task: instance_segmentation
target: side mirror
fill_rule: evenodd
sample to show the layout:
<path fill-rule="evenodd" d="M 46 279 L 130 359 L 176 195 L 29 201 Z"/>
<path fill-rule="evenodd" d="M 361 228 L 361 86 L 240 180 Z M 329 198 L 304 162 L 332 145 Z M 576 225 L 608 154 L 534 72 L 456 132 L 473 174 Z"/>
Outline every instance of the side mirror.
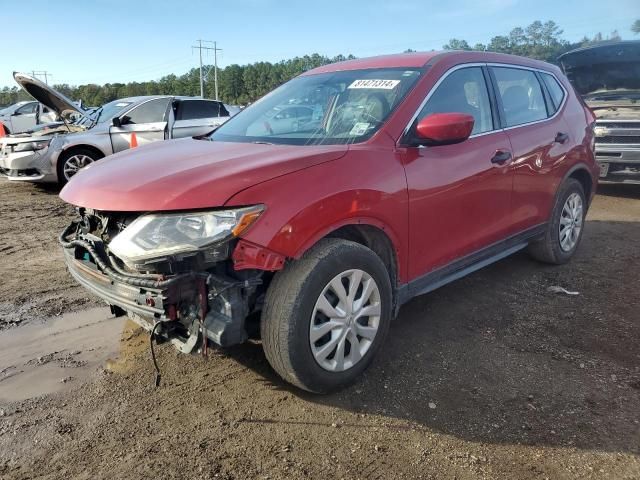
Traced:
<path fill-rule="evenodd" d="M 423 140 L 425 145 L 446 145 L 459 143 L 464 141 L 470 137 L 474 124 L 474 119 L 471 115 L 460 113 L 434 113 L 420 120 L 416 127 L 416 136 L 419 143 Z"/>
<path fill-rule="evenodd" d="M 118 117 L 114 117 L 112 120 L 112 124 L 113 126 L 118 128 L 122 126 L 121 119 Z"/>
<path fill-rule="evenodd" d="M 15 112 L 10 116 L 20 116 L 23 114 L 20 112 Z"/>

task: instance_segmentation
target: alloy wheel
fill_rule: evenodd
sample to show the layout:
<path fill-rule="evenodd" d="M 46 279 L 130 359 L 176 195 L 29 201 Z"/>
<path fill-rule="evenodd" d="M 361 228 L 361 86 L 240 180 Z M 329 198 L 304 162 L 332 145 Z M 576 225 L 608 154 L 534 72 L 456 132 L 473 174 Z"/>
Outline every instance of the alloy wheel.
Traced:
<path fill-rule="evenodd" d="M 379 288 L 372 276 L 360 269 L 351 269 L 343 272 L 334 277 L 324 288 L 314 306 L 310 326 L 309 337 L 311 349 L 316 362 L 324 369 L 333 372 L 341 372 L 351 368 L 360 362 L 372 345 L 378 331 L 381 313 L 381 297 Z"/>
<path fill-rule="evenodd" d="M 572 250 L 576 245 L 579 239 L 583 221 L 583 201 L 581 196 L 577 193 L 572 193 L 566 200 L 561 213 L 559 225 L 559 237 L 560 245 L 563 251 L 568 252 Z"/>
<path fill-rule="evenodd" d="M 83 154 L 77 154 L 73 155 L 67 159 L 63 167 L 63 171 L 65 178 L 67 181 L 79 171 L 94 162 L 93 158 Z"/>

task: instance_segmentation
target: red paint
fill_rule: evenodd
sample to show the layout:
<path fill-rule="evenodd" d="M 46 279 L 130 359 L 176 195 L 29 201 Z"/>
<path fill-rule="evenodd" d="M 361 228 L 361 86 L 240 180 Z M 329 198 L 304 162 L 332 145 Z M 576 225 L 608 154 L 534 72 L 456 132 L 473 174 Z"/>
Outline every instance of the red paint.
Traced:
<path fill-rule="evenodd" d="M 274 271 L 281 270 L 284 266 L 286 257 L 261 246 L 254 244 L 243 239 L 241 239 L 234 250 L 232 256 L 235 270 L 253 269 L 257 269 L 269 271 Z"/>
<path fill-rule="evenodd" d="M 470 115 L 458 113 L 435 113 L 424 118 L 416 125 L 416 133 L 420 138 L 434 142 L 441 143 L 450 143 L 462 141 L 468 138 L 473 130 L 474 122 L 474 118 Z"/>
<path fill-rule="evenodd" d="M 60 197 L 70 203 L 100 210 L 142 212 L 215 208 L 265 204 L 265 212 L 243 236 L 233 254 L 234 268 L 280 269 L 286 258 L 298 258 L 324 236 L 346 225 L 367 225 L 387 235 L 396 255 L 400 283 L 404 283 L 463 256 L 548 219 L 558 185 L 572 168 L 584 168 L 591 176 L 595 191 L 597 168 L 591 148 L 593 116 L 582 105 L 559 68 L 536 60 L 483 52 L 433 52 L 361 59 L 320 67 L 304 75 L 350 69 L 386 67 L 413 68 L 429 65 L 421 79 L 375 135 L 361 144 L 328 146 L 289 146 L 199 141 L 190 139 L 154 143 L 107 158 L 78 174 L 63 190 Z M 562 81 L 569 96 L 558 117 L 542 122 L 473 136 L 457 144 L 418 148 L 404 145 L 401 140 L 405 129 L 431 88 L 452 67 L 465 63 L 506 63 L 538 68 L 553 73 Z M 428 127 L 443 138 L 450 137 L 453 122 L 457 134 L 466 134 L 469 118 L 451 111 L 447 122 Z M 490 161 L 497 151 L 510 152 L 511 160 L 499 165 Z M 570 138 L 564 143 L 554 142 L 557 132 L 566 132 Z"/>

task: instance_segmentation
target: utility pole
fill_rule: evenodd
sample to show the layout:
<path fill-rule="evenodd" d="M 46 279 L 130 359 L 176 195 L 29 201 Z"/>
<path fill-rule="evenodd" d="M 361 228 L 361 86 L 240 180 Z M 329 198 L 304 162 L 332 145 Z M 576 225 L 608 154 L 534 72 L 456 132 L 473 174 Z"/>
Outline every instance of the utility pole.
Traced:
<path fill-rule="evenodd" d="M 47 71 L 41 70 L 43 71 L 38 71 L 32 70 L 32 72 L 31 72 L 33 77 L 42 76 L 44 76 L 45 82 L 45 84 L 49 85 L 48 84 L 48 76 L 54 76 Z"/>
<path fill-rule="evenodd" d="M 219 100 L 218 91 L 218 79 L 217 75 L 218 71 L 217 66 L 217 53 L 219 49 L 217 47 L 217 43 L 218 42 L 214 41 L 214 74 L 215 96 L 215 101 Z"/>
<path fill-rule="evenodd" d="M 214 71 L 215 93 L 216 100 L 218 100 L 218 93 L 217 70 L 217 52 L 222 50 L 217 48 L 217 42 L 199 39 L 197 40 L 198 44 L 197 46 L 192 46 L 192 50 L 197 49 L 199 50 L 200 72 L 200 86 L 201 98 L 204 98 L 204 77 L 203 72 L 202 51 L 205 50 L 205 52 L 210 51 L 214 51 Z M 203 43 L 213 44 L 213 47 L 203 46 Z"/>

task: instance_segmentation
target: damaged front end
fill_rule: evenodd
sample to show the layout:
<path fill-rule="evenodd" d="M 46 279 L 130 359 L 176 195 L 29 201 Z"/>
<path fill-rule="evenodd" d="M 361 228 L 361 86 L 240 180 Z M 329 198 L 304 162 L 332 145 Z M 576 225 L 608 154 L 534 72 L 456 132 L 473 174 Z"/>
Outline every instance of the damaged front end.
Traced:
<path fill-rule="evenodd" d="M 107 302 L 115 315 L 126 315 L 145 328 L 171 341 L 185 354 L 200 348 L 206 350 L 206 339 L 220 346 L 228 346 L 245 342 L 251 329 L 248 319 L 259 312 L 264 294 L 264 283 L 270 272 L 256 269 L 234 270 L 231 257 L 240 235 L 250 227 L 263 211 L 262 205 L 230 210 L 142 215 L 129 213 L 101 212 L 79 208 L 79 216 L 60 235 L 59 240 L 64 250 L 66 264 L 73 277 L 83 286 Z"/>

